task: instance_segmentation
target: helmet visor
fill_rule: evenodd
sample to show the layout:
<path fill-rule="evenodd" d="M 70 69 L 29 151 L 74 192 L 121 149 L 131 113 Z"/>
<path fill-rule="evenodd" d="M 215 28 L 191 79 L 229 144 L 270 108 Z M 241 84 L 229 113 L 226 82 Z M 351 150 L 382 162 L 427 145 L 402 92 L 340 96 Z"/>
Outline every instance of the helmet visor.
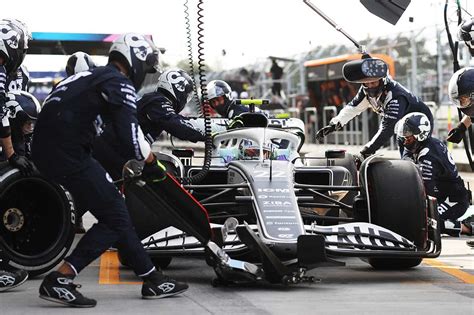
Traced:
<path fill-rule="evenodd" d="M 410 127 L 405 123 L 405 120 L 400 120 L 400 121 L 396 123 L 394 130 L 395 134 L 400 138 L 405 138 L 409 137 L 414 136 L 414 134 Z"/>
<path fill-rule="evenodd" d="M 469 95 L 460 95 L 457 100 L 455 100 L 456 105 L 461 109 L 464 109 L 472 106 L 473 104 L 474 106 L 474 92 Z"/>

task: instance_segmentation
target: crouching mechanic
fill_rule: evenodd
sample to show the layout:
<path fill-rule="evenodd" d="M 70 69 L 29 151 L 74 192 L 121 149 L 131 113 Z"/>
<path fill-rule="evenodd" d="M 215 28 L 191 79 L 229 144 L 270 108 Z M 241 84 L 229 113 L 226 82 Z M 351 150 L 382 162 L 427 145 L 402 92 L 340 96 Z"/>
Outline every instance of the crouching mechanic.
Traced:
<path fill-rule="evenodd" d="M 29 159 L 31 158 L 31 145 L 35 123 L 38 117 L 41 107 L 38 100 L 30 93 L 23 91 L 13 91 L 8 93 L 8 101 L 5 103 L 9 110 L 9 121 L 11 129 L 11 137 L 14 150 L 18 155 L 23 156 Z"/>
<path fill-rule="evenodd" d="M 137 104 L 137 110 L 138 120 L 148 142 L 151 146 L 160 135 L 164 131 L 182 140 L 186 140 L 196 142 L 205 140 L 204 134 L 189 123 L 187 118 L 178 114 L 180 113 L 191 99 L 193 95 L 193 85 L 191 77 L 184 71 L 180 69 L 170 69 L 160 75 L 158 81 L 155 91 L 144 95 L 139 100 Z M 106 126 L 101 136 L 96 138 L 94 142 L 93 153 L 94 157 L 102 164 L 115 181 L 122 177 L 122 169 L 127 160 L 122 153 L 121 144 L 116 141 L 117 137 L 114 129 Z"/>
<path fill-rule="evenodd" d="M 142 172 L 145 180 L 160 180 L 166 176 L 164 169 L 157 161 L 143 135 L 136 117 L 136 97 L 135 90 L 140 88 L 147 73 L 155 72 L 158 61 L 158 52 L 154 44 L 142 35 L 130 33 L 119 36 L 110 47 L 108 65 L 88 71 L 83 71 L 64 80 L 57 85 L 46 99 L 36 125 L 32 151 L 33 160 L 43 175 L 63 186 L 71 193 L 78 209 L 87 209 L 97 218 L 98 223 L 94 224 L 81 239 L 71 254 L 65 260 L 58 270 L 50 273 L 45 277 L 39 289 L 40 298 L 74 307 L 92 307 L 96 305 L 96 300 L 81 295 L 73 281 L 77 274 L 114 244 L 119 245 L 135 273 L 143 279 L 142 298 L 160 298 L 175 295 L 185 291 L 189 285 L 174 280 L 157 271 L 136 234 L 123 198 L 104 169 L 91 155 L 92 142 L 96 132 L 92 124 L 98 115 L 102 116 L 110 128 L 114 129 L 123 149 L 130 159 L 146 160 Z"/>
<path fill-rule="evenodd" d="M 20 155 L 15 152 L 12 144 L 11 133 L 9 122 L 9 111 L 6 105 L 7 97 L 8 87 L 12 82 L 16 82 L 18 74 L 18 70 L 26 54 L 28 47 L 29 32 L 27 31 L 26 26 L 17 20 L 1 20 L 0 23 L 0 112 L 1 119 L 0 134 L 4 154 L 12 166 L 17 168 L 25 175 L 30 175 L 33 171 L 33 164 L 25 157 Z"/>
<path fill-rule="evenodd" d="M 334 131 L 342 129 L 349 121 L 369 108 L 371 109 L 382 117 L 378 132 L 373 137 L 364 147 L 360 153 L 363 157 L 371 156 L 393 136 L 395 124 L 405 115 L 412 112 L 423 112 L 427 117 L 433 127 L 433 117 L 429 107 L 404 87 L 392 79 L 388 75 L 388 66 L 383 60 L 375 58 L 363 58 L 363 59 L 351 61 L 345 64 L 343 68 L 343 75 L 346 81 L 353 83 L 360 83 L 362 84 L 357 94 L 339 113 L 336 117 L 332 118 L 328 126 L 322 128 L 316 134 L 317 139 L 320 141 L 326 136 Z M 402 155 L 409 153 L 401 151 Z"/>
<path fill-rule="evenodd" d="M 446 146 L 439 140 L 431 136 L 431 127 L 429 118 L 425 114 L 413 112 L 408 114 L 401 119 L 395 127 L 395 131 L 404 147 L 413 154 L 414 162 L 420 167 L 425 187 L 426 193 L 431 196 L 436 197 L 438 201 L 438 210 L 439 216 L 442 222 L 441 227 L 441 233 L 457 236 L 464 234 L 472 235 L 474 223 L 468 219 L 460 223 L 457 219 L 464 215 L 470 203 L 470 196 L 469 191 L 465 188 L 463 180 L 459 175 L 455 164 Z"/>

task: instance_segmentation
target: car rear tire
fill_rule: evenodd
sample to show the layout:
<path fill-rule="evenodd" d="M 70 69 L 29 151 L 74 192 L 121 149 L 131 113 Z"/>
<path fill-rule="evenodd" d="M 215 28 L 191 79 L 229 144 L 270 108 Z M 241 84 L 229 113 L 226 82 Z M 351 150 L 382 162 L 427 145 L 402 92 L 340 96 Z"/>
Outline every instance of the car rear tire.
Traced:
<path fill-rule="evenodd" d="M 426 198 L 423 181 L 414 163 L 409 161 L 397 160 L 381 160 L 371 163 L 368 167 L 367 177 L 371 212 L 371 222 L 395 232 L 411 241 L 419 248 L 425 248 L 427 237 L 427 219 Z M 405 269 L 417 266 L 421 263 L 422 258 L 369 258 L 368 261 L 370 265 L 376 269 Z"/>
<path fill-rule="evenodd" d="M 74 238 L 74 227 L 75 215 L 74 206 L 71 196 L 60 186 L 53 183 L 38 175 L 27 177 L 22 176 L 17 169 L 13 168 L 3 162 L 0 166 L 0 257 L 3 261 L 2 265 L 7 268 L 25 269 L 32 276 L 39 275 L 51 269 L 61 261 L 70 248 Z"/>

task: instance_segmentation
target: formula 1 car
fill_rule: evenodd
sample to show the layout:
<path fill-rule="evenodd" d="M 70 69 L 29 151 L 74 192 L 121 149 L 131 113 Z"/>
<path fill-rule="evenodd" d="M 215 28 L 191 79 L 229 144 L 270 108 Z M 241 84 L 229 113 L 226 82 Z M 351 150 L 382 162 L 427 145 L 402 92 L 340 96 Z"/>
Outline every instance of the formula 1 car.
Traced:
<path fill-rule="evenodd" d="M 295 283 L 312 279 L 306 276 L 306 271 L 329 262 L 334 264 L 337 256 L 363 257 L 375 268 L 409 268 L 418 265 L 423 257 L 438 257 L 441 248 L 435 199 L 425 197 L 422 180 L 414 164 L 408 161 L 386 160 L 376 157 L 366 159 L 357 172 L 351 156 L 342 151 L 326 152 L 324 157 L 300 156 L 299 151 L 304 141 L 303 124 L 299 119 L 269 119 L 260 113 L 250 113 L 243 117 L 240 128 L 227 130 L 228 120 L 216 119 L 211 122 L 214 130 L 212 159 L 207 175 L 200 183 L 183 184 L 175 179 L 190 177 L 201 171 L 201 166 L 189 151 L 177 151 L 173 154 L 157 155 L 168 167 L 170 176 L 162 182 L 146 182 L 140 175 L 140 165 L 130 162 L 124 169 L 124 191 L 133 222 L 144 245 L 156 264 L 165 267 L 170 263 L 173 256 L 203 256 L 216 272 L 218 283 L 234 283 L 263 280 L 279 283 Z M 28 270 L 32 276 L 46 272 L 58 264 L 67 253 L 74 238 L 75 209 L 71 195 L 60 186 L 50 182 L 38 174 L 26 178 L 5 162 L 0 167 L 0 268 L 16 268 Z"/>
<path fill-rule="evenodd" d="M 197 184 L 180 184 L 171 174 L 178 177 L 191 177 L 202 169 L 188 151 L 174 151 L 175 155 L 161 153 L 159 157 L 167 166 L 170 175 L 164 182 L 148 183 L 139 177 L 140 170 L 130 164 L 125 167 L 129 174 L 124 186 L 127 203 L 138 234 L 156 264 L 166 268 L 173 256 L 203 256 L 216 271 L 218 283 L 242 282 L 264 280 L 274 283 L 296 283 L 313 279 L 306 276 L 306 271 L 321 265 L 342 263 L 333 260 L 339 256 L 362 257 L 375 268 L 405 269 L 417 266 L 424 257 L 438 257 L 441 247 L 436 200 L 425 195 L 422 178 L 413 162 L 398 160 L 386 160 L 374 155 L 362 162 L 358 174 L 352 157 L 342 151 L 330 151 L 320 158 L 302 156 L 298 153 L 304 141 L 303 124 L 299 119 L 270 119 L 259 113 L 246 113 L 241 116 L 241 127 L 228 130 L 222 127 L 229 123 L 224 119 L 214 119 L 212 125 L 220 131 L 213 138 L 212 162 L 207 176 Z"/>

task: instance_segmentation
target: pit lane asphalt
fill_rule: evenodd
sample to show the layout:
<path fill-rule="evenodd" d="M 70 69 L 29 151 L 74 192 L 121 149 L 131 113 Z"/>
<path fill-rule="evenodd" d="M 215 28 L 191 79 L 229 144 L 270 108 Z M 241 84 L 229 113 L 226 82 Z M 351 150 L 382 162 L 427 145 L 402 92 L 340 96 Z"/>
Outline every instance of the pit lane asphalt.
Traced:
<path fill-rule="evenodd" d="M 108 252 L 85 269 L 75 281 L 83 285 L 80 291 L 87 296 L 98 300 L 98 304 L 95 308 L 86 310 L 69 308 L 42 300 L 37 295 L 42 276 L 29 280 L 21 286 L 10 291 L 0 293 L 0 314 L 73 314 L 81 312 L 91 314 L 184 314 L 359 314 L 387 314 L 470 314 L 474 314 L 474 250 L 465 245 L 466 237 L 460 238 L 444 237 L 442 254 L 438 259 L 426 259 L 419 267 L 404 271 L 376 271 L 364 262 L 356 258 L 339 259 L 347 264 L 343 267 L 327 267 L 315 269 L 309 273 L 322 280 L 312 284 L 304 283 L 287 287 L 262 283 L 253 285 L 229 287 L 212 287 L 210 283 L 214 276 L 214 272 L 203 260 L 196 258 L 175 258 L 165 273 L 180 280 L 189 282 L 190 289 L 181 296 L 155 300 L 142 300 L 140 293 L 141 286 L 139 280 L 130 269 L 120 267 L 115 252 Z M 85 219 L 86 226 L 90 226 L 94 220 L 86 214 Z"/>

